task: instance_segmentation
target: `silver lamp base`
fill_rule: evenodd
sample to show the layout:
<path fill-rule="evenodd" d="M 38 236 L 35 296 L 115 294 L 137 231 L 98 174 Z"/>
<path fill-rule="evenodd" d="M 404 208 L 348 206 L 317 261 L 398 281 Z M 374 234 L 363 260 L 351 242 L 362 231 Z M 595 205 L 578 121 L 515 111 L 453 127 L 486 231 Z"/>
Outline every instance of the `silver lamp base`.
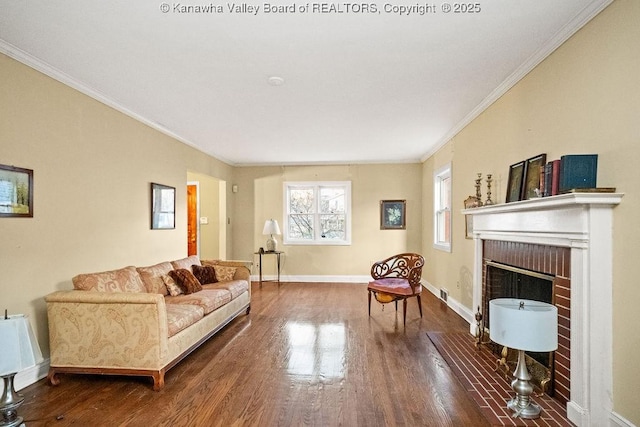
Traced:
<path fill-rule="evenodd" d="M 531 377 L 527 369 L 525 361 L 525 354 L 524 350 L 518 350 L 518 361 L 516 369 L 514 372 L 514 379 L 511 385 L 517 395 L 507 403 L 507 407 L 514 412 L 513 417 L 518 417 L 528 419 L 534 419 L 539 418 L 541 411 L 541 407 L 531 401 L 531 396 L 533 393 L 533 387 L 529 381 Z"/>
<path fill-rule="evenodd" d="M 0 427 L 14 427 L 22 425 L 23 421 L 23 418 L 18 416 L 17 409 L 23 403 L 24 398 L 15 391 L 14 384 L 14 379 L 15 373 L 0 377 L 4 380 L 4 387 L 2 396 L 0 400 Z"/>

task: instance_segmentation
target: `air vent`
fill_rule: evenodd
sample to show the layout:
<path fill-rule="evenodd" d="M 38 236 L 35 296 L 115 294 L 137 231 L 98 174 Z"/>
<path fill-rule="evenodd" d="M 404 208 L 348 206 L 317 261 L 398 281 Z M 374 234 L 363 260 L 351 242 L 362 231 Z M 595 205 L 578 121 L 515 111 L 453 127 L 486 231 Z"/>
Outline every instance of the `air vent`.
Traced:
<path fill-rule="evenodd" d="M 440 299 L 444 301 L 445 302 L 447 302 L 448 298 L 448 291 L 445 289 L 440 289 Z"/>

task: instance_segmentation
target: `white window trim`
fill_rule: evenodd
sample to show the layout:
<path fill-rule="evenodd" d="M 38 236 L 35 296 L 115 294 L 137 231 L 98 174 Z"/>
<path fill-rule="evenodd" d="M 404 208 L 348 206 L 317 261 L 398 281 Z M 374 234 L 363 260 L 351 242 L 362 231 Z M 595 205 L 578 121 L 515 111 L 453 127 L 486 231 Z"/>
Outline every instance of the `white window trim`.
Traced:
<path fill-rule="evenodd" d="M 451 163 L 448 163 L 434 172 L 434 208 L 433 225 L 434 229 L 433 246 L 435 249 L 447 252 L 451 252 L 452 224 L 452 216 L 450 213 L 449 241 L 448 243 L 438 242 L 438 211 L 441 204 L 440 198 L 441 194 L 440 187 L 442 180 L 447 178 L 452 179 L 451 167 Z M 450 192 L 452 186 L 450 184 Z M 451 194 L 450 196 L 450 202 L 451 200 Z"/>
<path fill-rule="evenodd" d="M 282 230 L 283 242 L 284 245 L 289 245 L 312 246 L 316 245 L 323 246 L 346 246 L 351 245 L 352 213 L 351 202 L 351 181 L 297 181 L 293 182 L 283 182 L 283 199 L 284 203 L 283 212 L 284 213 L 283 224 L 284 229 Z M 288 188 L 298 186 L 312 187 L 331 186 L 341 186 L 345 188 L 345 199 L 346 221 L 345 240 L 325 240 L 321 239 L 307 240 L 301 240 L 289 239 L 288 235 L 289 223 Z"/>

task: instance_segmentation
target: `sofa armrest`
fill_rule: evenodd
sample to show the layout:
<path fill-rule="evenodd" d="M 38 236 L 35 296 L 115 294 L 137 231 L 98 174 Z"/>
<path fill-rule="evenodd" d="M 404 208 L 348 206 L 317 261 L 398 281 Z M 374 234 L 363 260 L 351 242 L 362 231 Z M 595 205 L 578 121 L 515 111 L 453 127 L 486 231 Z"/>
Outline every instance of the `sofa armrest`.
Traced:
<path fill-rule="evenodd" d="M 233 278 L 235 280 L 245 280 L 250 283 L 251 269 L 253 263 L 252 261 L 236 260 L 201 260 L 202 265 L 217 265 L 233 267 L 237 267 L 236 271 Z"/>
<path fill-rule="evenodd" d="M 54 292 L 46 297 L 52 367 L 133 368 L 159 369 L 164 363 L 168 350 L 168 338 L 166 308 L 164 298 L 161 294 L 144 293 L 102 292 L 72 290 Z"/>

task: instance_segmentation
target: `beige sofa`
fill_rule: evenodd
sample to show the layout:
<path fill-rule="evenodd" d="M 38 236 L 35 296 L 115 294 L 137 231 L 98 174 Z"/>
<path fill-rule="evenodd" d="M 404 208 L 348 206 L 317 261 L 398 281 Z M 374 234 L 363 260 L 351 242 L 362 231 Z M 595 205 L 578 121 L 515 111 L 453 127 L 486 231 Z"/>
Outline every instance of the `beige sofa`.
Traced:
<path fill-rule="evenodd" d="M 153 390 L 160 390 L 164 385 L 164 373 L 244 311 L 249 315 L 251 295 L 249 261 L 200 261 L 196 255 L 187 258 L 146 267 L 127 267 L 112 271 L 79 275 L 73 278 L 74 290 L 58 291 L 46 296 L 50 341 L 50 368 L 48 379 L 53 386 L 59 384 L 58 373 L 131 375 L 153 377 Z M 191 270 L 193 264 L 213 266 L 220 282 L 202 285 L 202 290 L 186 295 L 170 296 L 168 286 L 176 294 L 175 284 L 166 278 L 171 270 L 183 268 Z"/>

